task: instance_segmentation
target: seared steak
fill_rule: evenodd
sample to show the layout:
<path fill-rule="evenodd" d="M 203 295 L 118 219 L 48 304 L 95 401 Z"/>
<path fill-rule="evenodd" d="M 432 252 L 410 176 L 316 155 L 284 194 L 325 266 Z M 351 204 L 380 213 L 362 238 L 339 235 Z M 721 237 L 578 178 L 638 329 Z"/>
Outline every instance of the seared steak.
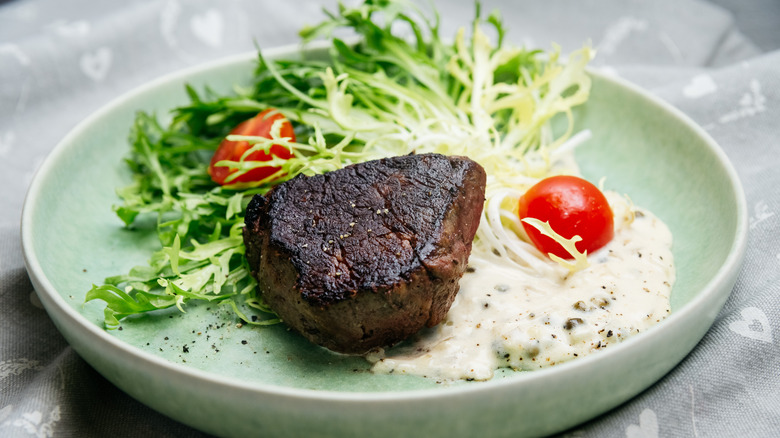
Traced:
<path fill-rule="evenodd" d="M 458 282 L 466 267 L 483 206 L 486 175 L 482 167 L 468 158 L 424 154 L 389 158 L 352 165 L 336 171 L 311 177 L 299 176 L 277 186 L 264 196 L 258 195 L 251 200 L 246 213 L 244 235 L 247 260 L 267 304 L 290 326 L 313 342 L 342 353 L 364 353 L 375 347 L 393 345 L 424 327 L 437 325 L 447 313 L 459 288 Z"/>

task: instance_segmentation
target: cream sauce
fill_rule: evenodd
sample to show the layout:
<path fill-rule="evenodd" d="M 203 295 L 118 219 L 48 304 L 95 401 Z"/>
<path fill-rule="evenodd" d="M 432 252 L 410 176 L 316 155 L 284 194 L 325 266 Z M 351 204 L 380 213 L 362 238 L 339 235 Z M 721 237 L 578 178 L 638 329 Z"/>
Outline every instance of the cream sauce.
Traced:
<path fill-rule="evenodd" d="M 588 256 L 590 267 L 572 274 L 556 275 L 554 268 L 551 275 L 529 275 L 508 260 L 486 251 L 474 251 L 469 262 L 469 270 L 460 281 L 460 291 L 445 320 L 436 327 L 422 331 L 415 338 L 387 351 L 378 351 L 367 356 L 375 373 L 411 374 L 442 380 L 488 380 L 496 369 L 506 367 L 518 370 L 532 370 L 554 365 L 604 349 L 644 330 L 666 317 L 670 311 L 670 295 L 675 273 L 671 251 L 672 237 L 666 225 L 649 211 L 630 206 L 625 199 L 613 192 L 605 192 L 615 215 L 615 236 L 609 244 Z M 558 264 L 545 258 L 552 265 Z"/>

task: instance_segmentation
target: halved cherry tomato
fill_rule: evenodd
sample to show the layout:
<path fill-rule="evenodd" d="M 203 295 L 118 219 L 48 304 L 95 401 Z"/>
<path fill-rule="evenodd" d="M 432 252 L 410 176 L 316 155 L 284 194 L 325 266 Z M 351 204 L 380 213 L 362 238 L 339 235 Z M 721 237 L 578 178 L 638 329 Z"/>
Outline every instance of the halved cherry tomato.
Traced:
<path fill-rule="evenodd" d="M 271 138 L 270 131 L 275 120 L 283 120 L 280 132 L 280 137 L 288 137 L 295 142 L 295 137 L 292 125 L 283 115 L 270 108 L 261 112 L 256 116 L 241 123 L 231 131 L 229 135 L 247 135 Z M 218 161 L 225 160 L 238 161 L 243 154 L 251 147 L 247 141 L 230 141 L 225 139 L 220 144 L 212 158 L 208 170 L 209 174 L 214 182 L 221 185 L 226 184 L 225 179 L 238 170 L 225 166 L 214 166 Z M 279 167 L 260 167 L 251 170 L 228 183 L 228 184 L 253 182 L 262 180 L 278 171 Z M 251 161 L 270 161 L 273 155 L 287 160 L 293 156 L 286 147 L 274 144 L 270 149 L 271 154 L 261 151 L 254 152 L 245 159 Z"/>
<path fill-rule="evenodd" d="M 568 239 L 577 234 L 583 239 L 575 244 L 578 251 L 591 253 L 607 244 L 614 237 L 613 213 L 603 193 L 591 183 L 581 178 L 573 176 L 554 176 L 544 179 L 533 186 L 520 198 L 518 214 L 521 220 L 527 217 L 538 219 L 549 224 L 556 233 Z M 523 223 L 524 229 L 532 243 L 545 254 L 551 253 L 565 259 L 573 258 L 562 246 L 549 237 L 544 235 L 531 225 Z"/>

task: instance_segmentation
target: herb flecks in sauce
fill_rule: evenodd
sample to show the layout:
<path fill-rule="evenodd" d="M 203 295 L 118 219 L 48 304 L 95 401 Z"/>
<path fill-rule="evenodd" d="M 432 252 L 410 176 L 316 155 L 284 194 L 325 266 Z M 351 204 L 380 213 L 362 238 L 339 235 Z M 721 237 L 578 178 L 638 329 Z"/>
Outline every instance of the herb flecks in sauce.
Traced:
<path fill-rule="evenodd" d="M 605 263 L 593 263 L 586 269 L 570 275 L 528 276 L 515 269 L 506 259 L 493 256 L 491 252 L 474 253 L 470 261 L 476 272 L 461 279 L 461 290 L 444 324 L 430 330 L 416 341 L 416 347 L 425 346 L 426 354 L 415 354 L 413 348 L 403 346 L 372 357 L 384 359 L 373 364 L 373 372 L 388 372 L 434 376 L 441 380 L 485 380 L 492 377 L 496 369 L 532 370 L 551 366 L 604 349 L 644 330 L 667 316 L 670 311 L 670 294 L 675 275 L 671 250 L 672 239 L 668 228 L 649 211 L 637 209 L 636 220 L 618 220 L 616 224 L 616 238 L 604 248 L 589 256 L 594 260 L 607 255 Z M 625 210 L 632 207 L 621 197 L 608 191 L 608 198 L 617 218 L 628 217 Z M 511 290 L 499 294 L 491 284 L 512 285 Z M 635 257 L 638 250 L 653 257 Z"/>

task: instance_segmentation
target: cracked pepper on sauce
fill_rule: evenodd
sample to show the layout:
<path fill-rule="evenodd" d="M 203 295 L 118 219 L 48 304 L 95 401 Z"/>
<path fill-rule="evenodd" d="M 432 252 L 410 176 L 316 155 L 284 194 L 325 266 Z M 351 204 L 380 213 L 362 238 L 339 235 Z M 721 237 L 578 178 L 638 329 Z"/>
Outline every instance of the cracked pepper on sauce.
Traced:
<path fill-rule="evenodd" d="M 392 373 L 416 375 L 441 380 L 488 380 L 498 368 L 531 370 L 552 366 L 611 346 L 654 325 L 670 313 L 670 295 L 675 273 L 671 250 L 672 236 L 666 225 L 649 211 L 629 205 L 624 198 L 613 192 L 605 192 L 615 216 L 615 237 L 608 245 L 588 256 L 590 267 L 572 274 L 531 276 L 519 270 L 506 259 L 484 251 L 472 253 L 467 272 L 460 281 L 460 291 L 445 320 L 436 327 L 424 330 L 409 341 L 386 351 L 377 351 L 367 356 L 375 373 Z"/>

